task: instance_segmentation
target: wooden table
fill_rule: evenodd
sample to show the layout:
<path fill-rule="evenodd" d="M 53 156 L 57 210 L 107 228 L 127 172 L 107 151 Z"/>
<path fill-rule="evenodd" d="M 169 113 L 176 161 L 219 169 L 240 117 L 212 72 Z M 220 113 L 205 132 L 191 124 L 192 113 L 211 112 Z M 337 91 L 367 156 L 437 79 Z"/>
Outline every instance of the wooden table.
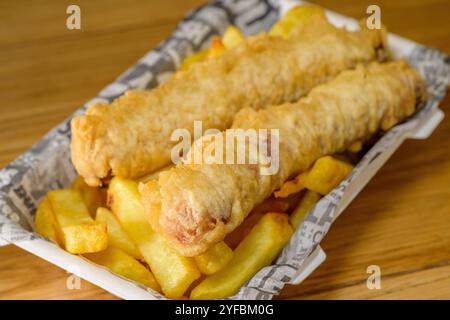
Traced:
<path fill-rule="evenodd" d="M 0 2 L 0 153 L 0 166 L 4 166 L 33 144 L 46 132 L 64 119 L 169 34 L 185 12 L 203 2 L 198 0 L 111 1 L 76 0 L 82 11 L 82 31 L 68 31 L 65 26 L 67 6 L 75 1 L 17 1 Z M 429 139 L 422 141 L 407 141 L 389 161 L 336 222 L 322 244 L 329 258 L 302 285 L 285 287 L 281 298 L 329 299 L 380 298 L 385 299 L 432 298 L 450 299 L 450 118 L 448 116 Z M 66 272 L 14 246 L 0 247 L 0 299 L 111 299 L 112 295 L 84 280 L 80 290 L 66 290 Z M 393 32 L 450 53 L 450 2 L 446 0 L 425 1 L 415 0 L 389 1 L 377 1 L 381 8 L 383 21 Z M 361 18 L 371 1 L 327 1 L 317 3 L 347 15 Z M 378 265 L 381 269 L 382 289 L 369 291 L 366 286 L 367 275 L 366 270 L 369 265 Z M 440 107 L 448 114 L 450 110 L 450 98 L 446 98 Z"/>

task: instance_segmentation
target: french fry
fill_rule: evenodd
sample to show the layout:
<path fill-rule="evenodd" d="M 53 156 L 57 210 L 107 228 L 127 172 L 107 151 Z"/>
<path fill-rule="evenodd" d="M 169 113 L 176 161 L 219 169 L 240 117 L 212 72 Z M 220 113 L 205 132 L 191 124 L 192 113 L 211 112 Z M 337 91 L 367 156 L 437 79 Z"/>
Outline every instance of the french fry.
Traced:
<path fill-rule="evenodd" d="M 298 5 L 300 6 L 296 6 L 291 9 L 286 13 L 285 18 L 303 22 L 307 22 L 312 16 L 316 15 L 320 15 L 324 16 L 325 14 L 324 10 L 321 7 L 313 5 Z"/>
<path fill-rule="evenodd" d="M 134 258 L 118 248 L 112 247 L 108 247 L 106 250 L 96 253 L 85 254 L 84 256 L 88 259 L 98 264 L 106 267 L 116 274 L 140 283 L 156 291 L 160 291 L 160 287 L 153 275 L 147 268 Z"/>
<path fill-rule="evenodd" d="M 222 42 L 225 48 L 228 49 L 232 49 L 236 47 L 245 40 L 245 37 L 239 29 L 232 25 L 230 25 L 226 30 L 223 35 L 222 38 Z"/>
<path fill-rule="evenodd" d="M 35 229 L 37 233 L 47 238 L 60 245 L 61 245 L 61 240 L 58 235 L 57 228 L 57 222 L 51 207 L 51 205 L 47 197 L 45 197 L 39 205 L 36 211 L 35 222 Z"/>
<path fill-rule="evenodd" d="M 94 223 L 67 226 L 62 228 L 62 232 L 64 236 L 65 248 L 69 253 L 76 254 L 91 253 L 101 251 L 107 248 L 108 244 L 107 228 L 106 224 L 102 223 Z"/>
<path fill-rule="evenodd" d="M 234 253 L 233 257 L 226 267 L 218 272 L 205 278 L 198 286 L 193 289 L 190 295 L 191 299 L 220 299 L 235 294 L 244 283 L 262 268 L 270 264 L 277 256 L 288 241 L 293 232 L 292 227 L 289 222 L 289 218 L 287 214 L 273 213 L 268 213 L 262 217 L 245 239 L 239 244 Z"/>
<path fill-rule="evenodd" d="M 143 260 L 142 256 L 136 246 L 131 240 L 128 236 L 123 229 L 115 216 L 106 208 L 101 207 L 97 209 L 96 221 L 105 223 L 107 226 L 109 242 L 109 247 L 115 247 L 122 250 L 129 255 L 137 259 Z"/>
<path fill-rule="evenodd" d="M 210 48 L 199 51 L 188 56 L 184 59 L 180 67 L 181 70 L 186 70 L 192 65 L 196 63 L 204 60 L 209 57 L 214 57 L 220 55 L 228 49 L 231 49 L 235 47 L 240 43 L 245 40 L 245 36 L 241 32 L 241 31 L 234 26 L 229 26 L 225 32 L 222 38 L 218 36 L 213 37 Z M 146 182 L 150 180 L 144 180 L 141 182 Z"/>
<path fill-rule="evenodd" d="M 282 23 L 283 19 L 281 19 L 275 23 L 270 29 L 268 34 L 272 36 L 279 36 L 284 38 L 288 38 L 290 31 L 290 30 L 292 27 L 292 22 L 288 21 L 289 22 L 283 22 Z"/>
<path fill-rule="evenodd" d="M 319 15 L 325 16 L 324 10 L 320 7 L 307 5 L 301 5 L 293 8 L 287 12 L 285 16 L 273 25 L 269 32 L 269 35 L 280 36 L 286 38 L 288 37 L 292 29 L 299 24 L 306 23 L 310 20 L 312 16 Z"/>
<path fill-rule="evenodd" d="M 313 206 L 320 200 L 321 196 L 321 195 L 313 191 L 309 190 L 308 189 L 297 207 L 292 213 L 290 217 L 291 224 L 293 225 L 294 229 L 300 224 L 305 217 L 306 215 Z"/>
<path fill-rule="evenodd" d="M 348 148 L 348 151 L 352 153 L 356 153 L 360 151 L 361 150 L 363 145 L 361 141 L 357 141 L 353 142 Z"/>
<path fill-rule="evenodd" d="M 101 189 L 96 187 L 92 187 L 86 184 L 85 180 L 81 176 L 77 176 L 75 180 L 73 181 L 72 186 L 73 189 L 79 190 L 91 216 L 94 218 L 96 213 L 97 208 L 100 207 L 105 206 L 105 196 Z"/>
<path fill-rule="evenodd" d="M 225 238 L 225 242 L 230 248 L 235 249 L 239 244 L 249 233 L 258 222 L 263 216 L 265 214 L 269 212 L 274 212 L 281 213 L 286 212 L 289 207 L 289 203 L 283 200 L 270 198 L 255 207 L 250 214 L 246 217 L 242 223 Z"/>
<path fill-rule="evenodd" d="M 80 191 L 73 189 L 60 189 L 58 190 L 53 190 L 48 192 L 47 195 L 59 225 L 62 228 L 68 226 L 75 225 L 92 223 L 93 221 L 83 200 Z"/>
<path fill-rule="evenodd" d="M 71 253 L 77 254 L 97 252 L 105 249 L 108 245 L 107 227 L 105 223 L 96 223 L 91 217 L 79 191 L 74 189 L 61 189 L 50 191 L 47 195 L 57 222 L 58 227 L 57 230 L 66 250 Z"/>
<path fill-rule="evenodd" d="M 164 238 L 153 230 L 145 216 L 143 207 L 141 202 L 137 184 L 135 181 L 114 177 L 111 182 L 108 191 L 108 202 L 113 212 L 118 219 L 121 225 L 130 238 L 137 246 L 140 252 L 150 267 L 156 279 L 161 286 L 162 291 L 168 298 L 174 298 L 181 297 L 192 282 L 201 275 L 195 263 L 194 259 L 181 256 L 172 249 Z"/>
<path fill-rule="evenodd" d="M 305 185 L 308 190 L 314 191 L 323 195 L 327 194 L 334 188 L 352 171 L 353 167 L 352 165 L 342 161 L 336 159 L 330 156 L 326 156 L 320 158 L 316 161 L 311 169 L 308 173 L 305 180 Z"/>
<path fill-rule="evenodd" d="M 211 45 L 208 51 L 208 57 L 213 57 L 221 55 L 221 54 L 227 50 L 223 43 L 222 42 L 221 38 L 218 36 L 214 36 L 212 39 Z"/>
<path fill-rule="evenodd" d="M 299 175 L 295 178 L 284 183 L 280 189 L 274 192 L 274 196 L 277 198 L 285 198 L 292 194 L 298 193 L 299 192 L 305 188 L 305 179 L 307 174 L 306 172 Z"/>
<path fill-rule="evenodd" d="M 224 242 L 222 241 L 213 246 L 209 250 L 204 253 L 199 255 L 194 258 L 198 268 L 202 274 L 209 275 L 213 274 L 224 268 L 229 262 L 232 259 L 233 253 L 232 249 Z"/>
<path fill-rule="evenodd" d="M 165 167 L 164 167 L 149 174 L 137 179 L 136 181 L 138 184 L 141 183 L 146 183 L 150 181 L 158 179 L 160 173 L 164 171 L 166 171 L 173 167 L 175 165 L 169 165 Z"/>
<path fill-rule="evenodd" d="M 208 56 L 208 50 L 206 49 L 192 54 L 186 57 L 183 61 L 179 69 L 186 70 L 192 65 L 198 62 L 205 60 Z"/>

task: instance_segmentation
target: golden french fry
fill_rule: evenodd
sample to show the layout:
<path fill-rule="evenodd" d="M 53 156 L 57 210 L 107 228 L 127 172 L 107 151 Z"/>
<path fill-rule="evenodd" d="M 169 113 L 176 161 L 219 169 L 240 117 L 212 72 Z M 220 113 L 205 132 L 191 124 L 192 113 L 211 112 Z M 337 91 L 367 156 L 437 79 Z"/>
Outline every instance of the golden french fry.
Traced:
<path fill-rule="evenodd" d="M 143 207 L 141 202 L 137 184 L 135 181 L 115 177 L 111 181 L 108 192 L 108 202 L 113 212 L 118 219 L 121 225 L 130 238 L 137 246 L 140 252 L 150 267 L 156 279 L 161 286 L 163 293 L 170 298 L 174 298 L 181 297 L 192 282 L 201 275 L 193 259 L 181 256 L 172 249 L 164 238 L 153 230 L 145 216 Z"/>
<path fill-rule="evenodd" d="M 203 254 L 199 255 L 194 258 L 198 268 L 202 274 L 209 275 L 213 274 L 224 268 L 229 262 L 232 259 L 233 253 L 232 249 L 223 241 L 216 244 Z"/>
<path fill-rule="evenodd" d="M 277 198 L 285 198 L 292 194 L 297 193 L 304 189 L 305 187 L 305 179 L 307 174 L 306 172 L 297 176 L 295 179 L 285 182 L 279 190 L 274 192 L 274 196 Z"/>
<path fill-rule="evenodd" d="M 315 15 L 325 15 L 323 8 L 313 5 L 298 5 L 300 6 L 296 6 L 291 9 L 286 13 L 285 18 L 299 21 L 303 22 L 307 22 L 309 18 Z"/>
<path fill-rule="evenodd" d="M 138 183 L 146 183 L 152 180 L 154 180 L 158 179 L 160 173 L 164 171 L 168 170 L 174 166 L 175 165 L 169 165 L 153 172 L 140 178 L 135 181 Z"/>
<path fill-rule="evenodd" d="M 60 189 L 58 190 L 53 190 L 48 192 L 47 196 L 50 202 L 55 215 L 56 219 L 61 227 L 86 223 L 91 223 L 93 221 L 83 200 L 81 194 L 79 190 L 71 189 Z"/>
<path fill-rule="evenodd" d="M 311 208 L 320 200 L 321 196 L 321 195 L 313 191 L 309 190 L 307 190 L 307 191 L 300 202 L 298 206 L 292 213 L 290 217 L 291 224 L 292 224 L 295 229 L 302 221 Z"/>
<path fill-rule="evenodd" d="M 101 189 L 97 187 L 92 187 L 86 184 L 85 180 L 81 176 L 77 176 L 75 180 L 74 180 L 72 184 L 72 188 L 80 191 L 83 199 L 86 205 L 91 216 L 95 218 L 96 211 L 98 207 L 105 206 L 105 196 Z"/>
<path fill-rule="evenodd" d="M 235 294 L 244 283 L 262 268 L 270 264 L 277 256 L 288 241 L 293 232 L 292 227 L 289 222 L 289 216 L 286 214 L 274 213 L 268 213 L 262 217 L 245 239 L 241 242 L 234 252 L 233 257 L 226 267 L 218 272 L 205 278 L 198 286 L 193 289 L 190 295 L 191 299 L 217 299 L 226 297 Z"/>
<path fill-rule="evenodd" d="M 108 209 L 101 207 L 97 209 L 96 221 L 105 223 L 107 226 L 109 242 L 109 246 L 115 247 L 122 250 L 129 255 L 137 259 L 143 260 L 142 256 L 136 246 L 131 240 L 125 232 L 117 219 Z"/>
<path fill-rule="evenodd" d="M 240 225 L 230 233 L 227 235 L 224 241 L 230 248 L 235 249 L 242 241 L 248 234 L 251 230 L 262 217 L 266 213 L 262 212 L 253 212 L 248 215 Z"/>
<path fill-rule="evenodd" d="M 51 207 L 51 205 L 47 197 L 45 197 L 39 205 L 36 211 L 35 222 L 35 229 L 37 233 L 47 238 L 60 245 L 61 245 L 61 240 L 58 235 L 57 228 L 57 222 Z"/>
<path fill-rule="evenodd" d="M 94 222 L 90 215 L 79 190 L 71 189 L 50 190 L 47 195 L 57 222 L 58 227 L 57 230 L 66 250 L 74 254 L 78 254 L 95 252 L 103 250 L 107 247 L 108 243 L 107 229 L 106 224 Z"/>
<path fill-rule="evenodd" d="M 249 233 L 258 222 L 263 216 L 265 214 L 269 212 L 273 212 L 282 213 L 287 211 L 289 207 L 289 203 L 284 200 L 270 198 L 255 207 L 239 226 L 226 236 L 225 241 L 230 248 L 235 249 L 239 244 Z"/>
<path fill-rule="evenodd" d="M 208 50 L 206 49 L 192 54 L 186 57 L 183 61 L 180 67 L 180 69 L 185 70 L 187 70 L 191 65 L 204 60 L 208 57 Z"/>
<path fill-rule="evenodd" d="M 75 254 L 91 253 L 101 251 L 108 247 L 108 242 L 107 227 L 105 223 L 97 223 L 93 222 L 88 224 L 71 225 L 71 226 L 62 227 L 62 233 L 64 236 L 65 249 L 69 252 Z"/>
<path fill-rule="evenodd" d="M 317 6 L 305 5 L 301 5 L 293 8 L 287 12 L 285 16 L 273 25 L 268 34 L 275 36 L 279 36 L 287 38 L 292 29 L 296 26 L 303 23 L 308 23 L 312 16 L 319 15 L 323 16 L 325 19 L 325 13 L 323 9 Z"/>
<path fill-rule="evenodd" d="M 356 153 L 360 151 L 361 150 L 363 145 L 361 141 L 357 141 L 353 142 L 348 148 L 348 151 L 352 153 Z"/>
<path fill-rule="evenodd" d="M 311 170 L 309 171 L 305 180 L 305 185 L 307 189 L 314 191 L 323 195 L 327 194 L 334 188 L 352 171 L 353 167 L 352 165 L 342 161 L 336 159 L 330 156 L 326 156 L 318 159 L 314 164 Z"/>
<path fill-rule="evenodd" d="M 245 40 L 245 37 L 239 29 L 232 25 L 230 25 L 226 30 L 223 35 L 222 38 L 222 42 L 225 48 L 228 49 L 232 49 L 236 47 L 242 42 Z"/>
<path fill-rule="evenodd" d="M 96 253 L 85 254 L 84 256 L 90 260 L 98 264 L 106 267 L 116 274 L 140 283 L 156 291 L 160 291 L 160 286 L 156 281 L 151 271 L 134 258 L 118 248 L 112 247 L 108 247 L 106 250 Z"/>
<path fill-rule="evenodd" d="M 283 22 L 283 20 L 281 19 L 275 23 L 271 28 L 268 33 L 269 35 L 274 36 L 279 36 L 284 38 L 288 38 L 290 31 L 292 27 L 292 23 L 291 21 Z"/>
<path fill-rule="evenodd" d="M 218 36 L 214 36 L 212 39 L 211 45 L 208 52 L 208 57 L 213 57 L 221 55 L 221 54 L 227 50 L 225 46 L 224 46 L 220 37 Z"/>

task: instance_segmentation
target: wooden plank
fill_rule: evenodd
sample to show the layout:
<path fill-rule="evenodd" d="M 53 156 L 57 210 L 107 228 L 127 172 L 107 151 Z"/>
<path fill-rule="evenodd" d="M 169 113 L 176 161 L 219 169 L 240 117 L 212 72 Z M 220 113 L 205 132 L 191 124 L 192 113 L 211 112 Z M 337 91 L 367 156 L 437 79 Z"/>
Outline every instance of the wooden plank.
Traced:
<path fill-rule="evenodd" d="M 79 288 L 73 286 L 72 275 L 61 269 L 19 248 L 12 245 L 0 248 L 0 299 L 118 299 L 106 291 L 81 279 Z M 68 280 L 71 285 L 67 286 Z"/>
<path fill-rule="evenodd" d="M 82 31 L 68 31 L 65 26 L 67 1 L 28 1 L 0 2 L 0 130 L 0 168 L 5 165 L 35 142 L 46 132 L 65 118 L 169 34 L 181 17 L 203 1 L 197 0 L 144 1 L 132 0 L 125 5 L 119 0 L 109 1 L 107 7 L 103 1 L 83 0 L 77 1 L 82 11 Z M 325 299 L 450 299 L 450 201 L 450 190 L 448 186 L 450 179 L 450 119 L 446 118 L 430 138 L 423 141 L 407 141 L 394 155 L 336 222 L 322 244 L 329 258 L 301 285 L 287 287 L 279 298 Z M 66 284 L 68 273 L 16 247 L 8 246 L 0 249 L 0 299 L 107 299 L 115 297 L 83 280 L 79 290 L 68 290 Z M 447 18 L 450 3 L 444 0 L 424 1 L 415 0 L 385 1 L 378 1 L 382 11 L 382 19 L 391 31 L 450 53 L 450 22 Z M 370 1 L 343 1 L 319 0 L 318 3 L 341 13 L 362 18 Z M 366 286 L 367 275 L 366 270 L 369 265 L 377 265 L 381 267 L 382 290 L 369 290 Z M 441 107 L 448 116 L 450 106 L 450 98 L 446 98 Z"/>

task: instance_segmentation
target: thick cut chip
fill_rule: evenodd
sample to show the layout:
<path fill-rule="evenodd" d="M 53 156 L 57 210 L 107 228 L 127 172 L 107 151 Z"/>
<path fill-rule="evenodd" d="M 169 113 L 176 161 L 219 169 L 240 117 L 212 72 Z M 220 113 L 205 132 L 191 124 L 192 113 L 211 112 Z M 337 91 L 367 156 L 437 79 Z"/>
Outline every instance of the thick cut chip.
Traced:
<path fill-rule="evenodd" d="M 325 195 L 329 193 L 333 189 L 352 171 L 353 167 L 351 164 L 338 160 L 330 156 L 326 156 L 318 159 L 314 164 L 311 170 L 309 171 L 305 180 L 305 184 L 306 188 L 315 192 Z"/>
<path fill-rule="evenodd" d="M 46 196 L 39 205 L 36 211 L 35 222 L 35 229 L 37 233 L 49 239 L 58 244 L 61 244 L 61 240 L 59 239 L 57 229 L 57 222 L 51 207 L 51 204 Z"/>
<path fill-rule="evenodd" d="M 175 165 L 169 165 L 153 172 L 140 178 L 136 180 L 138 184 L 141 183 L 146 183 L 150 181 L 157 180 L 161 172 L 163 172 L 168 170 L 174 166 Z"/>
<path fill-rule="evenodd" d="M 360 151 L 361 151 L 362 147 L 363 147 L 363 143 L 360 141 L 355 141 L 355 142 L 351 144 L 348 148 L 348 151 L 352 153 L 356 153 Z"/>
<path fill-rule="evenodd" d="M 50 190 L 47 195 L 57 222 L 57 230 L 66 250 L 73 254 L 77 254 L 97 252 L 105 249 L 108 245 L 107 228 L 105 223 L 96 223 L 90 215 L 79 190 L 71 189 Z"/>
<path fill-rule="evenodd" d="M 192 54 L 186 57 L 183 61 L 181 65 L 180 69 L 185 70 L 186 70 L 192 65 L 198 62 L 205 60 L 208 56 L 208 50 L 206 49 Z"/>
<path fill-rule="evenodd" d="M 286 13 L 285 16 L 273 25 L 269 32 L 270 35 L 276 36 L 280 36 L 286 38 L 289 36 L 291 30 L 298 25 L 307 23 L 312 17 L 318 15 L 325 16 L 324 10 L 317 6 L 305 5 L 301 5 L 293 8 Z"/>
<path fill-rule="evenodd" d="M 232 25 L 230 25 L 226 30 L 223 35 L 222 38 L 222 42 L 224 46 L 228 49 L 232 49 L 236 47 L 245 40 L 245 37 L 239 29 Z"/>
<path fill-rule="evenodd" d="M 84 256 L 90 260 L 98 264 L 106 267 L 115 273 L 119 275 L 142 284 L 154 290 L 159 291 L 160 288 L 153 275 L 147 268 L 134 258 L 118 248 L 110 247 L 105 250 L 97 253 L 85 254 Z"/>
<path fill-rule="evenodd" d="M 164 238 L 153 230 L 145 216 L 137 185 L 135 181 L 114 177 L 110 184 L 108 192 L 108 202 L 113 212 L 128 235 L 137 246 L 140 252 L 150 267 L 156 279 L 161 286 L 163 293 L 170 298 L 176 298 L 181 297 L 193 281 L 200 277 L 200 273 L 195 263 L 194 259 L 181 256 L 172 249 Z"/>
<path fill-rule="evenodd" d="M 139 260 L 143 260 L 142 256 L 136 246 L 131 240 L 125 232 L 117 219 L 108 209 L 101 207 L 97 209 L 96 220 L 98 222 L 102 222 L 107 225 L 109 242 L 109 246 L 115 247 L 120 249 L 126 253 Z"/>
<path fill-rule="evenodd" d="M 305 180 L 307 173 L 308 172 L 306 172 L 297 176 L 295 179 L 285 182 L 280 189 L 274 192 L 274 196 L 277 198 L 285 198 L 292 194 L 298 193 L 299 192 L 305 188 Z"/>
<path fill-rule="evenodd" d="M 201 273 L 208 275 L 214 274 L 225 267 L 229 262 L 232 259 L 233 253 L 232 249 L 224 242 L 222 241 L 213 246 L 209 250 L 202 254 L 195 257 L 196 263 Z"/>
<path fill-rule="evenodd" d="M 95 218 L 96 211 L 98 207 L 105 206 L 105 195 L 102 189 L 96 187 L 92 187 L 86 184 L 85 180 L 81 176 L 77 176 L 72 185 L 72 188 L 79 190 L 91 216 Z"/>
<path fill-rule="evenodd" d="M 291 215 L 290 219 L 291 223 L 295 229 L 301 222 L 302 222 L 306 215 L 313 206 L 320 200 L 321 196 L 320 194 L 310 190 L 308 190 L 303 197 L 297 208 L 295 209 Z"/>
<path fill-rule="evenodd" d="M 62 232 L 64 236 L 65 248 L 68 252 L 75 254 L 91 253 L 101 251 L 108 247 L 108 242 L 107 227 L 105 223 L 97 223 L 93 223 L 83 224 L 67 226 L 62 228 Z"/>
<path fill-rule="evenodd" d="M 222 42 L 222 39 L 218 36 L 214 36 L 212 39 L 211 45 L 208 52 L 208 57 L 215 57 L 220 55 L 224 53 L 227 49 Z"/>
<path fill-rule="evenodd" d="M 196 287 L 191 292 L 191 299 L 218 299 L 233 295 L 237 292 L 240 287 L 262 268 L 270 264 L 277 256 L 288 241 L 293 231 L 292 227 L 289 222 L 289 217 L 287 214 L 273 213 L 268 213 L 262 217 L 245 239 L 241 242 L 234 252 L 233 257 L 227 267 L 212 275 L 207 277 Z"/>
<path fill-rule="evenodd" d="M 264 214 L 271 212 L 282 213 L 287 211 L 290 203 L 280 199 L 276 199 L 270 198 L 255 207 L 252 211 L 237 228 L 227 235 L 225 239 L 226 244 L 234 250 L 239 244 L 250 232 L 262 217 Z"/>

